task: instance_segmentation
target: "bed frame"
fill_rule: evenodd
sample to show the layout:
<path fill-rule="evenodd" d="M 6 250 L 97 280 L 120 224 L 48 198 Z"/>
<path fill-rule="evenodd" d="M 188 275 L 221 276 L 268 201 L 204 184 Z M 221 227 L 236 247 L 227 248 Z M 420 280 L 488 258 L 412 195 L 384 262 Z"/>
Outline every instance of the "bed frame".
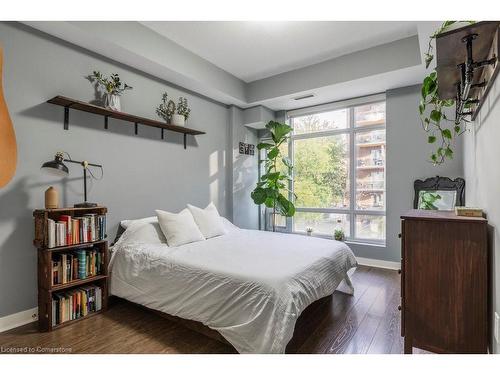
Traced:
<path fill-rule="evenodd" d="M 329 295 L 314 302 L 307 307 L 298 318 L 296 323 L 293 336 L 287 345 L 286 349 L 286 353 L 296 353 L 297 351 L 313 333 L 315 327 L 319 325 L 321 320 L 328 311 L 333 300 L 332 295 Z M 162 317 L 174 322 L 203 335 L 227 345 L 232 346 L 220 333 L 212 329 L 197 321 L 184 319 L 179 317 L 173 316 L 163 312 L 146 307 L 116 296 L 109 296 L 110 301 L 124 301 L 136 305 L 142 309 L 150 311 Z M 120 224 L 113 244 L 117 242 L 121 235 L 124 233 L 125 229 Z"/>
<path fill-rule="evenodd" d="M 296 323 L 293 336 L 286 348 L 286 353 L 297 353 L 298 350 L 313 333 L 314 328 L 318 326 L 325 313 L 328 312 L 328 305 L 331 305 L 333 300 L 332 295 L 330 295 L 314 302 L 305 309 L 299 317 Z M 220 333 L 212 329 L 197 321 L 185 319 L 170 315 L 166 313 L 146 307 L 116 296 L 110 296 L 109 299 L 111 304 L 119 302 L 119 301 L 132 304 L 144 310 L 149 311 L 198 333 L 227 345 L 233 347 Z"/>

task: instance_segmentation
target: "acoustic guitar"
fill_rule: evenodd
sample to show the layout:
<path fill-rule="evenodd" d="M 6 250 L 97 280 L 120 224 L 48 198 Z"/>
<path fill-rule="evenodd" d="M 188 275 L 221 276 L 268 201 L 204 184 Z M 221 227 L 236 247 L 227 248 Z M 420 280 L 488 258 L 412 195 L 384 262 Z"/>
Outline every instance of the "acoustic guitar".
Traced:
<path fill-rule="evenodd" d="M 3 53 L 0 47 L 0 188 L 5 187 L 15 174 L 17 159 L 17 150 L 15 133 L 12 122 L 9 115 L 3 92 L 2 78 L 3 74 Z"/>

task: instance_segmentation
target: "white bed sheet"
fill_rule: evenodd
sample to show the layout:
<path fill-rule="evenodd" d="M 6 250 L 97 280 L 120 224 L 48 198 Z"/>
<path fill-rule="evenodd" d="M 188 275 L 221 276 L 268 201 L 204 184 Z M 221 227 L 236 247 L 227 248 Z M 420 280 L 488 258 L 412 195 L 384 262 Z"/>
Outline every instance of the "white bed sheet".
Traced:
<path fill-rule="evenodd" d="M 127 230 L 114 247 L 111 262 L 111 294 L 118 296 L 153 309 L 186 319 L 198 321 L 217 331 L 224 337 L 241 353 L 284 353 L 287 344 L 292 337 L 296 321 L 301 312 L 314 301 L 333 293 L 343 280 L 353 293 L 352 285 L 347 272 L 358 264 L 348 245 L 341 242 L 297 235 L 238 229 L 233 229 L 226 235 L 177 247 L 169 247 L 164 244 L 149 244 L 127 241 Z"/>

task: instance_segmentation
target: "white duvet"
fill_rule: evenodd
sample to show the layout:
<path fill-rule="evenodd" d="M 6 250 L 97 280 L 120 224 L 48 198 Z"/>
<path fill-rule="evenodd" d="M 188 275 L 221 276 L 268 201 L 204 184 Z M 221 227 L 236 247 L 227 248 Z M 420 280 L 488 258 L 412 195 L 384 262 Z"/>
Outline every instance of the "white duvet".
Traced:
<path fill-rule="evenodd" d="M 128 300 L 182 318 L 198 321 L 217 331 L 241 353 L 284 353 L 286 345 L 292 337 L 296 321 L 301 312 L 314 301 L 333 293 L 344 279 L 353 293 L 347 271 L 357 265 L 355 257 L 347 245 L 341 242 L 297 235 L 238 229 L 232 229 L 228 234 L 218 237 L 177 247 L 169 247 L 165 244 L 151 244 L 135 242 L 127 238 L 127 230 L 114 247 L 111 263 L 111 293 Z"/>

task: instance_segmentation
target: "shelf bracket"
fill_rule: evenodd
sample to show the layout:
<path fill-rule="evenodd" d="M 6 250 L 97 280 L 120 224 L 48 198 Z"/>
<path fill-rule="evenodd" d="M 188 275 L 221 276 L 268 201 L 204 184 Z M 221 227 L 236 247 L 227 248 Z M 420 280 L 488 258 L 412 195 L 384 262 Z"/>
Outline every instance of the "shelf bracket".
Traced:
<path fill-rule="evenodd" d="M 164 130 L 162 127 L 161 132 L 161 138 L 163 141 L 164 137 Z"/>
<path fill-rule="evenodd" d="M 64 109 L 64 130 L 68 130 L 69 128 L 69 106 L 65 106 Z"/>
<path fill-rule="evenodd" d="M 133 123 L 135 124 L 135 135 L 138 135 L 138 123 L 137 122 Z"/>
<path fill-rule="evenodd" d="M 110 116 L 104 116 L 104 129 L 106 129 L 107 131 L 108 127 L 108 117 Z"/>
<path fill-rule="evenodd" d="M 187 135 L 188 134 L 184 133 L 184 149 L 188 148 L 187 147 Z"/>
<path fill-rule="evenodd" d="M 471 89 L 474 88 L 482 88 L 486 86 L 488 81 L 484 80 L 482 82 L 474 84 L 471 85 Z"/>

